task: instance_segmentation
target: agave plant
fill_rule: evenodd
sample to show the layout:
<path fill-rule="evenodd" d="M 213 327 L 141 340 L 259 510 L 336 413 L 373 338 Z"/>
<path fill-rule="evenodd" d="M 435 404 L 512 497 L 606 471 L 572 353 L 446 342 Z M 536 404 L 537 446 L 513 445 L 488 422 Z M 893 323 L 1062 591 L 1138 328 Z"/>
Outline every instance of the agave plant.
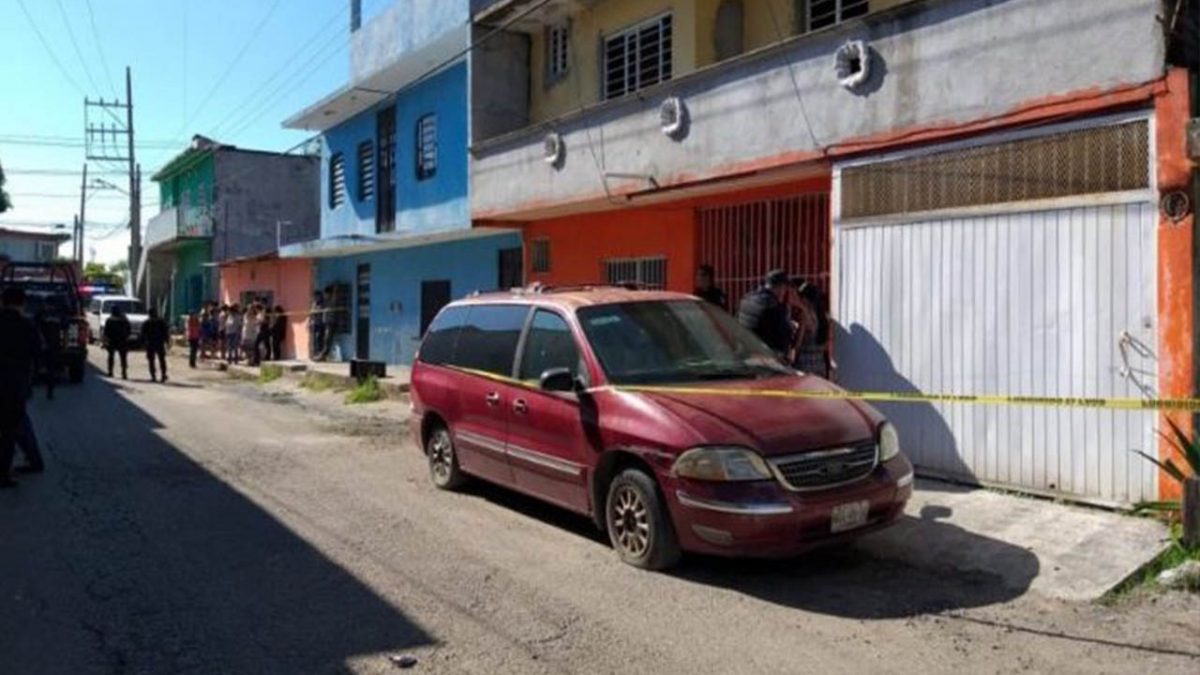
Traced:
<path fill-rule="evenodd" d="M 1191 438 L 1172 420 L 1168 416 L 1167 420 L 1171 433 L 1158 432 L 1175 452 L 1181 457 L 1190 471 L 1185 471 L 1169 457 L 1161 460 L 1142 451 L 1134 450 L 1135 453 L 1158 466 L 1166 474 L 1183 485 L 1189 476 L 1200 476 L 1200 436 L 1194 434 Z M 1180 501 L 1148 501 L 1135 504 L 1135 511 L 1142 512 L 1154 511 L 1167 512 L 1180 512 L 1182 505 Z"/>

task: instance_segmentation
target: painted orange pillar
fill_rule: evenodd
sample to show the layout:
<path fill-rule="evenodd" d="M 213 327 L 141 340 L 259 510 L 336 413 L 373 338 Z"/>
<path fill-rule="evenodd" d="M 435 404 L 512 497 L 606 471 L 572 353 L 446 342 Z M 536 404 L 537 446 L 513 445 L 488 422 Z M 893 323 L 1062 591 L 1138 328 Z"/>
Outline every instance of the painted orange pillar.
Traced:
<path fill-rule="evenodd" d="M 1179 221 L 1170 220 L 1160 210 L 1157 248 L 1158 258 L 1159 394 L 1165 398 L 1192 397 L 1195 393 L 1196 365 L 1194 350 L 1194 298 L 1195 264 L 1193 243 L 1195 218 L 1195 204 L 1190 213 Z M 1190 115 L 1188 72 L 1183 69 L 1171 69 L 1165 79 L 1165 87 L 1155 100 L 1157 167 L 1157 179 L 1159 196 L 1181 189 L 1190 195 L 1193 165 L 1187 156 L 1186 126 Z M 1181 490 L 1178 483 L 1164 474 L 1159 475 L 1160 498 L 1165 499 L 1179 498 Z M 1185 413 L 1170 413 L 1171 418 L 1185 430 L 1191 429 L 1191 416 Z M 1159 456 L 1166 459 L 1175 453 L 1166 441 L 1160 441 Z M 1163 414 L 1159 422 L 1165 431 L 1167 414 Z"/>

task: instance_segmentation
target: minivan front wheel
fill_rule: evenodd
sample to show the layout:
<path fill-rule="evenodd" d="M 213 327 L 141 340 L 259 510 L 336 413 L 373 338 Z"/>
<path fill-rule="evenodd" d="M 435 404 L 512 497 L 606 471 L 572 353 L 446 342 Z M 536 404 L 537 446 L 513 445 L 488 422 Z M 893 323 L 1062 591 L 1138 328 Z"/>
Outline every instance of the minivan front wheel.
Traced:
<path fill-rule="evenodd" d="M 606 523 L 611 542 L 623 561 L 640 568 L 654 570 L 666 569 L 676 564 L 681 556 L 680 548 L 669 515 L 653 479 L 645 473 L 637 469 L 627 469 L 618 475 L 610 484 L 606 504 Z"/>
<path fill-rule="evenodd" d="M 426 441 L 426 452 L 432 481 L 437 488 L 448 490 L 456 489 L 466 482 L 466 477 L 459 467 L 455 453 L 452 438 L 448 429 L 444 426 L 439 425 L 430 432 Z"/>

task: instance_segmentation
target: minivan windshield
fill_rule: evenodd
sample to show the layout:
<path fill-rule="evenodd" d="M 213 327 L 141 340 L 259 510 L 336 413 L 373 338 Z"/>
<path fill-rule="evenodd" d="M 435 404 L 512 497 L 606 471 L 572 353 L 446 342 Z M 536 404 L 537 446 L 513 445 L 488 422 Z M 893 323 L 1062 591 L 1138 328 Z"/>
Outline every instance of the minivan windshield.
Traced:
<path fill-rule="evenodd" d="M 721 309 L 708 303 L 688 300 L 630 302 L 581 308 L 576 312 L 585 334 L 612 384 L 655 384 L 759 378 L 791 374 L 789 370 L 768 347 Z"/>
<path fill-rule="evenodd" d="M 141 300 L 127 299 L 121 300 L 112 300 L 104 301 L 103 306 L 103 312 L 110 314 L 118 307 L 126 314 L 145 314 L 144 304 Z"/>

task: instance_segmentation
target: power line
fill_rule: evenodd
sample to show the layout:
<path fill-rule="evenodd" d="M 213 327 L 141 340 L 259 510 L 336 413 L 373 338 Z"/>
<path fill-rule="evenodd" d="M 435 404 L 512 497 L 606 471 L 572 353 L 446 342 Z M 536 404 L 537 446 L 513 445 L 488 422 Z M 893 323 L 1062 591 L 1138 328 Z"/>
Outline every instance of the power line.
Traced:
<path fill-rule="evenodd" d="M 92 87 L 93 91 L 99 90 L 83 56 L 73 32 L 69 19 L 62 4 L 62 0 L 56 0 L 60 15 L 66 28 L 69 39 L 85 75 Z"/>
<path fill-rule="evenodd" d="M 101 58 L 102 67 L 111 92 L 115 99 L 119 97 L 117 90 L 111 77 L 111 72 L 108 66 L 106 57 L 95 21 L 91 0 L 85 0 L 87 10 L 92 34 L 98 52 Z"/>
<path fill-rule="evenodd" d="M 18 4 L 38 39 L 47 53 L 56 65 L 65 79 L 81 94 L 86 96 L 86 92 L 70 74 L 59 59 L 40 30 L 26 6 L 24 0 L 17 0 Z"/>
<path fill-rule="evenodd" d="M 9 168 L 5 167 L 3 172 L 7 175 L 31 175 L 54 176 L 66 176 L 77 177 L 80 172 L 76 169 L 63 169 L 41 168 L 28 169 L 18 168 Z M 100 170 L 92 173 L 106 175 L 116 175 L 123 176 L 128 174 L 128 171 L 116 170 Z"/>
<path fill-rule="evenodd" d="M 188 126 L 200 113 L 220 88 L 239 63 L 242 58 L 258 36 L 281 2 L 281 0 L 275 0 L 260 20 L 235 56 L 192 114 L 186 119 L 179 132 L 183 132 Z"/>

